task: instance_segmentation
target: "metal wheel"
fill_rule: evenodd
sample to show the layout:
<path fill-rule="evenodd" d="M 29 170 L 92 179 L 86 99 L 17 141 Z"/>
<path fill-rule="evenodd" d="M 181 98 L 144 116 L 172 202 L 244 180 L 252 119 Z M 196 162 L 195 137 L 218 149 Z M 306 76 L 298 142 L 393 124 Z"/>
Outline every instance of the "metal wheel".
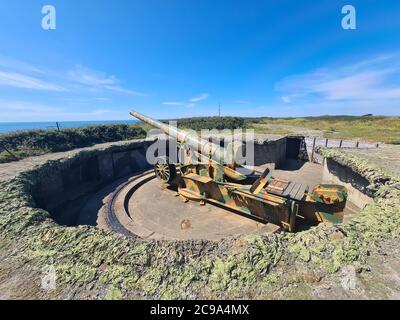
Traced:
<path fill-rule="evenodd" d="M 156 163 L 154 167 L 154 170 L 157 177 L 159 179 L 166 183 L 170 183 L 175 178 L 176 172 L 176 168 L 174 164 L 170 164 L 169 161 L 168 157 L 162 157 L 158 158 Z"/>

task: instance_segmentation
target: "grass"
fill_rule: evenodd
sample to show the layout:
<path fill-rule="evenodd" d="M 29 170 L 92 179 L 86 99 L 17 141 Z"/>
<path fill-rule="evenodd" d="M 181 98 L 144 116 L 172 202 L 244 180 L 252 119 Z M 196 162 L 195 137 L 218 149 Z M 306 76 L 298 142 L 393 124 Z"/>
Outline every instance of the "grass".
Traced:
<path fill-rule="evenodd" d="M 320 135 L 326 138 L 353 139 L 357 139 L 365 141 L 378 142 L 382 142 L 394 144 L 400 144 L 400 117 L 366 116 L 362 117 L 354 116 L 324 116 L 320 117 L 290 118 L 271 118 L 247 119 L 247 122 L 259 133 L 291 134 L 302 132 L 307 135 Z"/>
<path fill-rule="evenodd" d="M 353 139 L 362 141 L 377 142 L 382 142 L 392 144 L 400 144 L 400 117 L 392 117 L 365 115 L 366 116 L 342 116 L 327 116 L 296 118 L 249 118 L 227 117 L 205 117 L 178 119 L 178 126 L 184 128 L 189 128 L 194 130 L 207 129 L 218 129 L 253 128 L 258 133 L 282 135 L 295 134 L 310 136 L 318 136 L 326 138 L 347 139 Z"/>
<path fill-rule="evenodd" d="M 64 129 L 60 131 L 52 130 L 37 130 L 21 131 L 0 135 L 0 163 L 4 163 L 13 161 L 24 158 L 48 153 L 65 151 L 77 148 L 87 147 L 96 144 L 143 138 L 146 136 L 146 132 L 141 126 L 135 125 L 122 125 L 101 125 L 84 127 L 68 129 Z M 15 157 L 8 152 L 3 149 L 5 148 L 10 151 Z"/>
<path fill-rule="evenodd" d="M 63 227 L 55 224 L 48 212 L 38 208 L 32 195 L 40 188 L 44 177 L 67 170 L 83 160 L 79 153 L 70 158 L 48 162 L 11 180 L 0 181 L 0 246 L 8 258 L 1 261 L 1 269 L 8 263 L 13 266 L 13 279 L 8 281 L 17 289 L 11 293 L 17 297 L 24 295 L 29 298 L 49 298 L 49 293 L 42 291 L 38 292 L 30 283 L 38 279 L 33 272 L 51 264 L 55 266 L 57 274 L 57 289 L 50 298 L 66 297 L 70 292 L 74 292 L 73 298 L 135 299 L 237 299 L 280 298 L 285 299 L 318 297 L 311 288 L 320 289 L 322 284 L 328 284 L 333 287 L 326 296 L 358 298 L 357 292 L 340 292 L 340 282 L 343 277 L 338 271 L 348 266 L 360 271 L 370 269 L 368 257 L 372 256 L 382 262 L 382 254 L 393 252 L 383 250 L 384 243 L 397 244 L 400 231 L 400 194 L 399 177 L 390 175 L 378 167 L 362 159 L 338 150 L 324 149 L 324 156 L 350 168 L 368 180 L 374 192 L 375 202 L 368 205 L 352 220 L 337 226 L 326 224 L 294 234 L 250 235 L 216 241 L 199 240 L 181 241 L 153 241 L 125 237 L 116 233 L 90 227 Z M 366 297 L 374 298 L 386 295 L 386 291 L 379 287 Z M 90 159 L 91 154 L 98 154 L 98 150 L 92 150 L 83 156 Z M 21 284 L 14 279 L 28 276 L 28 280 Z M 338 233 L 344 235 L 335 240 L 332 236 Z M 380 270 L 373 270 L 374 279 Z M 325 277 L 324 282 L 313 284 Z"/>
<path fill-rule="evenodd" d="M 183 128 L 189 128 L 198 131 L 202 129 L 217 129 L 254 128 L 257 133 L 282 135 L 295 134 L 310 136 L 318 136 L 327 138 L 346 139 L 356 139 L 361 141 L 382 142 L 392 144 L 400 144 L 400 117 L 368 116 L 329 116 L 294 118 L 250 118 L 228 117 L 205 117 L 178 119 L 178 127 Z M 51 152 L 64 151 L 100 143 L 143 138 L 152 127 L 144 122 L 134 125 L 102 125 L 63 130 L 59 132 L 52 130 L 46 130 L 24 131 L 0 135 L 0 143 L 13 153 L 19 159 Z M 0 163 L 15 161 L 12 155 L 0 149 Z"/>

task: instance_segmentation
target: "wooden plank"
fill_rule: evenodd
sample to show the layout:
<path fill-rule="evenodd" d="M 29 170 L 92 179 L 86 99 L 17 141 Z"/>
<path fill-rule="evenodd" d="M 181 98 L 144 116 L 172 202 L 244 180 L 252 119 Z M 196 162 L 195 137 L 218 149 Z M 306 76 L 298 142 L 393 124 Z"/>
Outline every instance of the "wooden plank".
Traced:
<path fill-rule="evenodd" d="M 285 189 L 287 187 L 288 183 L 280 181 L 272 181 L 267 185 L 275 188 Z"/>
<path fill-rule="evenodd" d="M 299 194 L 299 192 L 300 194 L 302 189 L 304 193 L 304 189 L 302 188 L 303 186 L 304 185 L 300 184 L 298 190 L 297 188 L 296 194 L 293 195 L 294 200 L 295 199 L 298 199 Z"/>
<path fill-rule="evenodd" d="M 284 195 L 289 195 L 295 186 L 295 183 L 293 182 L 292 181 L 286 189 L 285 188 Z"/>
<path fill-rule="evenodd" d="M 306 190 L 308 190 L 306 189 L 310 187 L 307 185 L 302 185 L 302 187 L 298 192 L 296 196 L 296 200 L 302 200 L 304 198 Z"/>
<path fill-rule="evenodd" d="M 300 189 L 302 185 L 303 184 L 296 184 L 296 186 L 295 186 L 290 194 L 290 197 L 295 199 L 295 195 L 297 194 Z"/>
<path fill-rule="evenodd" d="M 290 181 L 278 178 L 274 178 L 270 181 L 275 181 L 282 182 L 288 184 L 290 183 Z"/>
<path fill-rule="evenodd" d="M 278 187 L 284 189 L 288 186 L 288 183 L 284 182 L 282 182 L 278 181 L 276 184 L 272 184 L 276 187 Z"/>
<path fill-rule="evenodd" d="M 282 192 L 284 191 L 284 188 L 272 185 L 270 185 L 266 188 L 268 189 L 272 189 Z"/>
<path fill-rule="evenodd" d="M 314 137 L 313 142 L 312 150 L 311 159 L 312 164 L 314 162 L 315 144 L 316 146 L 316 137 Z"/>

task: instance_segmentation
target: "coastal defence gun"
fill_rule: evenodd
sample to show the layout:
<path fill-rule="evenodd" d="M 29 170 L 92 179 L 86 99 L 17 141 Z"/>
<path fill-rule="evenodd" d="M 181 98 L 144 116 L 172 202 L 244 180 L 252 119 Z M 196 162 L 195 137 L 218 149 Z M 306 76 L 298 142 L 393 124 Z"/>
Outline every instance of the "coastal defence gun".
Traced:
<path fill-rule="evenodd" d="M 178 151 L 180 155 L 178 164 L 171 163 L 168 156 L 159 156 L 154 165 L 154 170 L 157 178 L 167 184 L 177 187 L 178 195 L 186 201 L 199 201 L 202 206 L 208 203 L 214 204 L 263 222 L 276 224 L 286 231 L 294 232 L 299 223 L 315 224 L 321 222 L 339 223 L 343 221 L 343 216 L 348 194 L 345 186 L 326 184 L 320 184 L 310 189 L 307 185 L 274 178 L 271 170 L 267 169 L 261 174 L 243 174 L 240 169 L 242 166 L 236 164 L 235 157 L 222 147 L 198 136 L 153 119 L 132 110 L 130 114 L 134 117 L 160 130 L 172 139 L 176 139 Z"/>

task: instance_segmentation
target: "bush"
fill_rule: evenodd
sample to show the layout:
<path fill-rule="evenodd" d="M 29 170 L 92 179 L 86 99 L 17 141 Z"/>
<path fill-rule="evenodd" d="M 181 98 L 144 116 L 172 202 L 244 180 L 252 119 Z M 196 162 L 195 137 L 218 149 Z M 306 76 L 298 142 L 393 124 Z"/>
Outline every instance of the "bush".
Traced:
<path fill-rule="evenodd" d="M 231 130 L 246 127 L 245 119 L 238 117 L 195 117 L 193 118 L 185 118 L 177 120 L 178 127 L 189 128 L 196 131 L 205 130 L 210 130 L 214 129 L 221 130 L 227 129 Z"/>
<path fill-rule="evenodd" d="M 34 155 L 42 154 L 50 152 L 58 152 L 90 146 L 95 144 L 135 139 L 144 138 L 146 134 L 142 127 L 123 124 L 116 124 L 114 125 L 102 125 L 65 129 L 60 131 L 48 130 L 39 130 L 21 131 L 0 135 L 0 150 L 3 145 L 19 158 L 23 158 Z M 0 163 L 9 162 L 15 159 L 4 151 L 0 153 Z"/>

